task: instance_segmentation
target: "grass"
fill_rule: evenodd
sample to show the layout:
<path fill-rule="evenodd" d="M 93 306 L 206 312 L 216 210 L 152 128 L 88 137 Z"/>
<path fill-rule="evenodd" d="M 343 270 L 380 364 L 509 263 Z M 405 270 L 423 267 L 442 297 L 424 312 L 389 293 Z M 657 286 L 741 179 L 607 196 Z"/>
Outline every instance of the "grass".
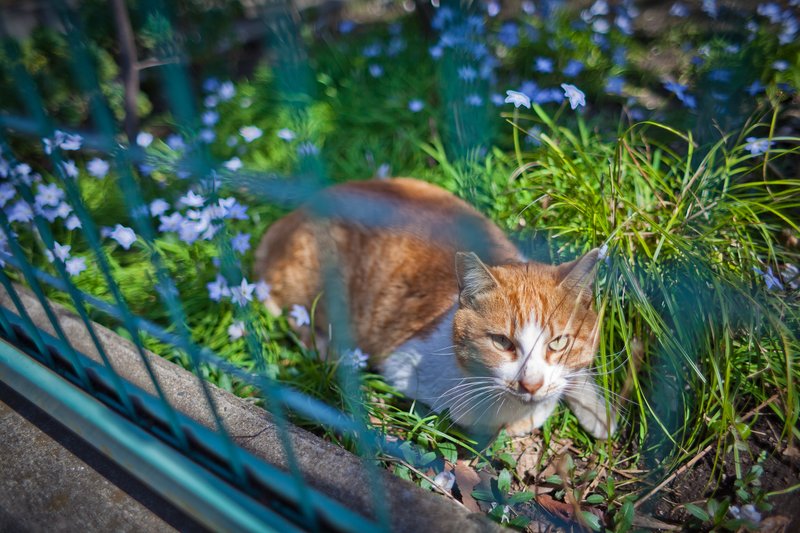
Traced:
<path fill-rule="evenodd" d="M 489 472 L 495 481 L 475 488 L 474 499 L 496 504 L 488 515 L 521 528 L 533 517 L 531 499 L 543 486 L 555 504 L 572 506 L 574 518 L 593 529 L 630 530 L 639 511 L 634 502 L 703 453 L 732 458 L 742 493 L 724 501 L 744 503 L 755 490 L 747 443 L 761 408 L 770 409 L 782 423 L 781 437 L 789 444 L 798 436 L 798 301 L 789 266 L 798 264 L 798 249 L 779 236 L 799 234 L 800 182 L 796 179 L 798 138 L 783 83 L 797 83 L 800 66 L 773 73 L 764 64 L 797 56 L 798 44 L 778 46 L 765 23 L 742 50 L 724 55 L 729 36 L 709 38 L 695 19 L 684 34 L 669 28 L 658 41 L 666 46 L 685 34 L 709 45 L 708 61 L 698 66 L 684 57 L 673 78 L 703 80 L 716 68 L 758 68 L 769 90 L 755 102 L 737 97 L 718 107 L 704 99 L 698 112 L 687 111 L 658 85 L 663 75 L 643 68 L 651 46 L 614 31 L 607 50 L 595 45 L 590 32 L 572 27 L 573 17 L 557 16 L 548 24 L 540 18 L 528 19 L 537 36 L 520 31 L 520 44 L 506 47 L 497 73 L 509 88 L 532 76 L 530 58 L 549 54 L 561 68 L 577 56 L 585 59 L 585 71 L 575 82 L 588 91 L 589 111 L 575 113 L 564 104 L 544 104 L 513 112 L 484 103 L 477 110 L 464 103 L 476 86 L 458 78 L 458 67 L 470 58 L 456 55 L 432 62 L 411 18 L 395 28 L 385 24 L 366 26 L 334 46 L 323 40 L 311 42 L 310 86 L 286 92 L 287 74 L 278 67 L 260 67 L 248 78 L 237 80 L 235 98 L 218 106 L 220 117 L 209 151 L 218 162 L 240 157 L 247 169 L 287 175 L 312 171 L 332 182 L 374 177 L 385 163 L 394 175 L 412 175 L 440 185 L 470 201 L 510 234 L 529 257 L 559 263 L 605 242 L 611 254 L 598 275 L 596 303 L 604 324 L 594 371 L 612 406 L 620 409 L 619 433 L 608 443 L 588 438 L 568 409 L 559 409 L 525 451 L 503 434 L 487 442 L 468 435 L 447 419 L 401 397 L 376 374 L 360 373 L 357 386 L 368 423 L 401 443 L 399 455 L 377 455 L 390 470 L 427 488 L 447 463 Z M 153 242 L 176 285 L 192 339 L 248 372 L 259 372 L 344 410 L 352 407 L 352 396 L 337 358 L 322 359 L 297 341 L 284 316 L 273 317 L 257 304 L 243 312 L 229 302 L 211 302 L 205 285 L 216 278 L 220 243 L 201 241 L 188 245 L 166 233 Z M 110 269 L 132 311 L 172 330 L 171 314 L 158 305 L 156 272 L 150 261 L 152 250 L 140 242 L 127 252 L 108 242 L 104 245 Z M 257 181 L 238 182 L 223 170 L 223 194 L 234 194 L 248 205 L 249 220 L 230 222 L 228 233 L 249 232 L 252 243 L 290 207 L 263 200 Z M 142 183 L 149 200 L 157 196 L 175 203 L 189 186 L 173 174 L 188 159 L 158 140 L 147 150 L 156 168 Z M 86 205 L 99 225 L 130 224 L 121 214 L 126 201 L 111 178 L 99 181 L 84 174 L 77 180 Z M 263 406 L 261 391 L 241 378 L 204 365 L 203 377 Z M 373 79 L 364 47 L 405 37 L 406 47 L 396 57 L 382 59 L 383 75 Z M 73 279 L 79 289 L 111 302 L 111 295 L 96 265 Z M 357 440 L 295 413 L 292 420 L 354 451 Z M 144 347 L 189 367 L 187 353 L 154 337 L 143 337 Z M 32 263 L 52 271 L 36 234 L 19 231 Z M 695 506 L 685 508 L 708 527 L 724 527 L 726 511 Z M 77 253 L 88 249 L 84 236 L 55 224 L 54 237 Z M 602 91 L 608 76 L 625 73 L 631 100 Z M 250 144 L 228 144 L 243 126 L 256 124 L 264 134 Z M 250 334 L 231 342 L 227 327 L 239 319 L 249 319 Z M 12 137 L 13 147 L 43 167 L 43 157 L 21 139 Z M 656 95 L 660 106 L 641 121 L 630 118 L 645 109 L 636 103 Z M 174 119 L 166 110 L 147 118 L 151 127 L 170 128 Z M 771 268 L 783 281 L 783 289 L 769 291 L 763 272 Z M 775 143 L 766 154 L 751 153 L 751 136 Z M 546 475 L 531 482 L 521 471 L 523 458 Z M 321 150 L 321 158 L 298 155 L 298 147 L 310 141 Z M 234 267 L 247 275 L 253 251 L 235 257 Z M 632 61 L 619 65 L 609 55 L 624 46 Z M 560 83 L 558 73 L 536 77 L 542 86 Z M 280 128 L 289 128 L 298 136 L 289 142 L 276 137 Z M 407 109 L 410 99 L 423 99 L 425 106 L 418 114 Z M 503 49 L 492 33 L 471 36 Z M 51 298 L 69 304 L 69 297 L 52 290 Z M 769 498 L 759 496 L 756 502 L 765 509 Z"/>

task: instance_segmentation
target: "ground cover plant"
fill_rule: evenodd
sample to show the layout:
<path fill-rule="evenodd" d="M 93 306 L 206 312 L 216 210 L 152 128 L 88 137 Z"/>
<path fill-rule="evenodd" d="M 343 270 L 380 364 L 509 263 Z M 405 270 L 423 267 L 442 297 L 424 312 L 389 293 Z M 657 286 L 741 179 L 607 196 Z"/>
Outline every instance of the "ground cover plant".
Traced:
<path fill-rule="evenodd" d="M 132 312 L 172 329 L 171 312 L 157 305 L 162 282 L 152 260 L 154 249 L 173 280 L 191 337 L 246 371 L 262 373 L 342 409 L 352 409 L 342 374 L 355 375 L 369 421 L 402 451 L 377 457 L 392 472 L 512 527 L 534 530 L 543 523 L 619 531 L 643 528 L 749 530 L 787 527 L 797 511 L 784 507 L 800 490 L 798 439 L 798 214 L 800 210 L 797 89 L 800 85 L 797 2 L 760 4 L 749 10 L 711 1 L 650 6 L 599 1 L 592 3 L 522 2 L 515 9 L 494 2 L 433 6 L 423 2 L 378 8 L 368 2 L 353 4 L 337 16 L 307 14 L 297 31 L 274 35 L 264 55 L 231 45 L 229 63 L 195 50 L 184 59 L 194 70 L 183 86 L 198 104 L 193 111 L 145 72 L 138 97 L 139 131 L 125 140 L 137 180 L 157 234 L 146 240 L 125 208 L 124 169 L 88 131 L 89 96 L 73 97 L 64 78 L 77 53 L 58 32 L 47 38 L 65 53 L 43 62 L 40 35 L 4 50 L 4 65 L 22 65 L 44 84 L 42 106 L 61 128 L 39 145 L 24 122 L 12 122 L 27 105 L 7 69 L 0 85 L 9 102 L 5 117 L 15 130 L 2 140 L 3 245 L 18 241 L 30 261 L 49 273 L 67 272 L 79 290 L 113 302 L 102 266 L 91 257 L 76 196 L 96 223 L 109 270 Z M 260 304 L 270 289 L 251 276 L 252 249 L 266 229 L 314 184 L 411 175 L 440 185 L 471 202 L 505 229 L 531 258 L 560 263 L 604 243 L 611 250 L 597 281 L 596 304 L 604 322 L 595 373 L 612 409 L 620 409 L 619 432 L 610 441 L 596 441 L 582 432 L 570 411 L 562 409 L 530 438 L 478 441 L 447 419 L 403 399 L 369 369 L 358 347 L 325 359 L 304 347 L 287 326 L 286 316 L 271 316 Z M 139 54 L 153 54 L 153 70 L 166 69 L 192 43 L 173 38 L 169 20 L 142 10 L 137 17 Z M 116 41 L 86 31 L 101 88 L 118 120 L 126 121 L 112 59 Z M 263 405 L 258 388 L 208 365 L 206 379 Z M 188 367 L 187 353 L 161 340 L 144 336 L 146 348 Z M 294 421 L 353 450 L 358 442 L 296 414 Z M 189 9 L 175 14 L 175 33 L 204 27 Z M 88 25 L 102 8 L 90 3 L 78 14 Z M 297 320 L 314 320 L 313 308 L 286 310 Z M 52 241 L 33 229 L 34 216 L 51 230 Z M 296 187 L 276 202 L 274 183 Z M 52 290 L 51 298 L 68 303 L 67 295 Z M 225 20 L 246 16 L 235 7 Z M 11 263 L 8 276 L 20 279 Z"/>

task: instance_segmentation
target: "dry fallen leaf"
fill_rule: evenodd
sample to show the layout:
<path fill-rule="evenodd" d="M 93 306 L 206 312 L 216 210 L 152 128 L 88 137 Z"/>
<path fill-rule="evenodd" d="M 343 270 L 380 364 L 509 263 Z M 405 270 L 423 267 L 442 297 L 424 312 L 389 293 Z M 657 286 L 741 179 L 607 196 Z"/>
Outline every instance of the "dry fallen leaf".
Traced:
<path fill-rule="evenodd" d="M 788 527 L 791 522 L 790 518 L 785 516 L 777 515 L 775 516 L 771 516 L 766 518 L 759 524 L 758 533 L 785 533 L 788 531 Z"/>
<path fill-rule="evenodd" d="M 470 466 L 467 461 L 462 460 L 458 460 L 454 468 L 456 483 L 461 494 L 463 504 L 472 512 L 481 512 L 478 504 L 471 494 L 475 487 L 480 481 L 480 477 L 476 471 Z"/>

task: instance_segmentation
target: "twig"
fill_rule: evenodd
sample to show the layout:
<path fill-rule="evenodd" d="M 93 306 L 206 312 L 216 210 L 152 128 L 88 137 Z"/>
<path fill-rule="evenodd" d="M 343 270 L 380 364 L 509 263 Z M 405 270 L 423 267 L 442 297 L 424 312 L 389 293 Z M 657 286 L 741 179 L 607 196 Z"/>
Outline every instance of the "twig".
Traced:
<path fill-rule="evenodd" d="M 646 501 L 677 477 L 689 469 L 706 455 L 710 450 L 714 448 L 716 443 L 711 443 L 696 456 L 684 465 L 679 468 L 640 499 L 633 505 L 636 510 Z M 780 394 L 776 394 L 746 414 L 741 420 L 746 421 L 762 409 L 778 398 Z"/>
<path fill-rule="evenodd" d="M 114 20 L 117 30 L 120 53 L 120 64 L 124 89 L 124 105 L 125 113 L 124 124 L 125 132 L 130 142 L 134 144 L 138 129 L 138 113 L 137 102 L 139 90 L 139 73 L 137 67 L 137 54 L 134 36 L 128 11 L 124 0 L 112 0 L 111 4 Z"/>
<path fill-rule="evenodd" d="M 404 466 L 422 478 L 429 482 L 434 489 L 450 499 L 465 510 L 469 511 L 469 509 L 449 492 L 445 490 L 441 487 L 432 479 L 407 462 L 393 457 L 385 456 L 380 459 L 389 462 L 395 462 Z"/>

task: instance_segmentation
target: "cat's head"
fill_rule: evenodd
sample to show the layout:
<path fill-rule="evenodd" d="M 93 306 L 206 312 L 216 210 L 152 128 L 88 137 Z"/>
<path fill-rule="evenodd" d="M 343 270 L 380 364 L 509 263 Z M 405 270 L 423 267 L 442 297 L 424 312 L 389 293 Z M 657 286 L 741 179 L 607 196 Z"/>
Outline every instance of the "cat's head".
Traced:
<path fill-rule="evenodd" d="M 456 259 L 459 294 L 459 305 L 454 317 L 453 332 L 454 349 L 458 362 L 469 375 L 490 377 L 495 385 L 508 386 L 508 392 L 521 402 L 537 402 L 562 396 L 579 370 L 590 365 L 597 349 L 599 328 L 598 317 L 592 307 L 592 287 L 596 265 L 605 253 L 599 249 L 594 249 L 575 261 L 556 266 L 531 262 L 487 267 L 474 253 L 458 253 Z"/>

